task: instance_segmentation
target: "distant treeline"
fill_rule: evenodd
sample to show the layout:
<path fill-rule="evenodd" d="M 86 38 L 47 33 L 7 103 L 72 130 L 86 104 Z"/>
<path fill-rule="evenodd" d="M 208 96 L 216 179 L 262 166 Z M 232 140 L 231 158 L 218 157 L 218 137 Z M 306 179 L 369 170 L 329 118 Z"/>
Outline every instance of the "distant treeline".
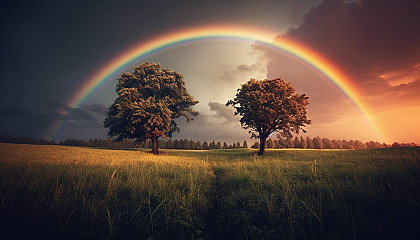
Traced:
<path fill-rule="evenodd" d="M 277 140 L 267 139 L 267 148 L 273 148 L 277 149 L 284 148 L 312 149 L 371 149 L 378 148 L 401 147 L 405 147 L 418 146 L 414 143 L 401 143 L 395 142 L 392 144 L 381 143 L 373 141 L 363 142 L 359 140 L 337 140 L 335 139 L 331 140 L 327 138 L 321 138 L 318 136 L 313 138 L 307 137 L 306 138 L 302 137 L 288 138 L 278 138 Z M 257 141 L 252 147 L 258 147 L 259 143 Z"/>
<path fill-rule="evenodd" d="M 50 141 L 45 139 L 22 137 L 17 137 L 6 135 L 2 135 L 4 136 L 0 136 L 0 142 L 7 143 L 29 144 L 40 145 L 55 145 L 58 144 L 54 141 Z"/>
<path fill-rule="evenodd" d="M 378 148 L 401 147 L 407 147 L 418 146 L 414 143 L 403 143 L 395 142 L 392 144 L 381 143 L 372 141 L 364 142 L 357 140 L 340 140 L 316 137 L 312 138 L 296 137 L 294 138 L 288 138 L 268 139 L 266 144 L 267 148 L 278 149 L 287 148 L 310 149 L 369 149 Z M 229 144 L 225 142 L 215 141 L 197 141 L 185 139 L 167 139 L 169 140 L 159 140 L 159 149 L 174 149 L 197 150 L 222 149 L 249 148 L 248 147 L 259 149 L 259 142 L 255 142 L 250 146 L 247 141 L 232 143 Z M 84 140 L 78 139 L 68 139 L 57 143 L 60 145 L 73 146 L 116 149 L 139 148 L 151 148 L 152 144 L 150 140 L 142 142 L 137 142 L 134 140 L 129 140 L 125 139 L 120 142 L 115 142 L 112 138 L 102 139 L 95 138 L 95 139 Z M 35 139 L 23 137 L 0 136 L 0 142 L 29 144 L 46 145 L 56 145 L 56 142 L 43 139 Z"/>

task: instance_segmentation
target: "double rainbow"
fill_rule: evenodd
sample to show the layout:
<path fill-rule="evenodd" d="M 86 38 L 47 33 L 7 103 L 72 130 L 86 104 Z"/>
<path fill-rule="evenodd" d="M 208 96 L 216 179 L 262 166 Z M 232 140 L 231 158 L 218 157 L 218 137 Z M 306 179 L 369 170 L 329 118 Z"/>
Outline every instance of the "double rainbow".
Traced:
<path fill-rule="evenodd" d="M 70 99 L 67 103 L 71 108 L 77 108 L 84 102 L 100 87 L 118 73 L 122 72 L 126 68 L 151 55 L 171 48 L 184 45 L 195 42 L 217 40 L 239 41 L 253 43 L 257 42 L 275 51 L 280 51 L 296 58 L 305 63 L 326 77 L 337 89 L 343 93 L 365 118 L 376 133 L 378 138 L 380 136 L 379 131 L 370 115 L 358 96 L 357 91 L 348 77 L 336 66 L 330 61 L 313 50 L 293 41 L 284 39 L 278 40 L 272 40 L 276 34 L 259 29 L 247 27 L 227 25 L 210 25 L 178 30 L 153 37 L 134 46 L 125 51 L 121 54 L 110 60 L 107 64 L 100 68 L 88 79 L 82 85 Z M 56 123 L 53 127 L 50 136 L 53 137 L 58 132 L 63 121 L 61 120 Z"/>

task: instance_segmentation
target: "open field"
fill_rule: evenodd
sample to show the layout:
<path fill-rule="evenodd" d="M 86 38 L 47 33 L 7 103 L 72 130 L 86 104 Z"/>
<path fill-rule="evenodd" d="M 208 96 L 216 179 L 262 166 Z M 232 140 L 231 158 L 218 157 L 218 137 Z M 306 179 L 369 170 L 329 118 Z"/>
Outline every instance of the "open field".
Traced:
<path fill-rule="evenodd" d="M 34 238 L 53 239 L 232 239 L 415 239 L 420 233 L 420 148 L 397 148 L 370 150 L 329 151 L 317 150 L 306 151 L 282 150 L 268 151 L 266 156 L 255 156 L 255 150 L 247 149 L 186 151 L 178 150 L 166 150 L 159 156 L 154 156 L 143 151 L 94 149 L 59 146 L 20 145 L 0 143 L 0 239 Z"/>

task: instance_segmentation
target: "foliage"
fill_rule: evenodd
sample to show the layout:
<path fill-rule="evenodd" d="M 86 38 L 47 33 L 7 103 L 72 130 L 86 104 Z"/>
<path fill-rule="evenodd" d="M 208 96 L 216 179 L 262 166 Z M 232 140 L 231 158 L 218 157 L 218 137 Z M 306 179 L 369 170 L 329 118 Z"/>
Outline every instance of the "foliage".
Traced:
<path fill-rule="evenodd" d="M 146 62 L 134 67 L 133 73 L 123 73 L 119 79 L 116 88 L 118 96 L 114 103 L 110 107 L 106 118 L 104 122 L 104 126 L 109 129 L 108 134 L 110 137 L 117 136 L 117 140 L 121 140 L 125 138 L 137 139 L 139 142 L 150 138 L 153 142 L 153 153 L 157 153 L 157 140 L 160 136 L 164 138 L 179 130 L 174 120 L 183 115 L 189 123 L 191 119 L 189 115 L 195 116 L 199 114 L 190 107 L 198 103 L 186 90 L 182 74 L 161 67 L 160 63 L 150 63 Z"/>
<path fill-rule="evenodd" d="M 318 135 L 317 137 L 314 137 L 313 140 L 313 144 L 315 149 L 323 149 L 323 144 L 321 139 Z"/>
<path fill-rule="evenodd" d="M 41 138 L 42 139 L 36 138 L 37 139 L 25 137 L 16 137 L 7 135 L 3 135 L 1 136 L 0 137 L 0 142 L 9 143 L 29 144 L 44 145 L 54 145 L 57 144 L 53 141 L 51 141 Z"/>
<path fill-rule="evenodd" d="M 84 140 L 78 139 L 67 139 L 59 142 L 60 145 L 113 149 L 128 149 L 141 148 L 152 149 L 152 142 L 148 140 L 140 142 L 136 142 L 133 140 L 125 139 L 119 142 L 112 141 L 112 138 L 102 139 L 95 138 L 95 139 Z M 323 144 L 323 149 L 369 149 L 395 147 L 414 147 L 418 144 L 412 143 L 395 143 L 392 145 L 371 141 L 364 143 L 357 140 L 355 141 L 339 140 L 334 139 L 330 141 L 333 145 L 328 148 Z M 166 149 L 202 150 L 215 149 L 214 146 L 210 147 L 205 140 L 203 144 L 199 141 L 194 142 L 194 141 L 186 139 L 165 140 L 159 141 L 159 148 Z M 291 145 L 291 139 L 278 136 L 278 139 L 272 140 L 271 139 L 267 140 L 267 147 L 275 149 L 287 148 L 291 148 L 314 149 L 314 142 L 318 141 L 318 138 L 310 139 L 309 137 L 305 138 L 301 137 L 298 146 Z M 25 138 L 23 142 L 14 141 L 21 138 L 12 138 L 13 142 L 11 143 L 27 143 L 28 141 L 32 144 L 39 144 L 38 140 L 29 140 Z M 247 148 L 249 144 L 245 140 L 242 147 L 237 143 L 235 144 L 236 148 Z M 232 149 L 233 145 L 228 145 L 225 141 L 223 143 L 222 149 Z M 4 138 L 0 138 L 0 142 L 11 142 L 11 140 Z M 259 142 L 257 145 L 253 144 L 252 148 L 259 149 Z M 323 141 L 329 141 L 329 138 L 323 138 Z M 296 141 L 296 137 L 292 143 Z M 218 148 L 216 143 L 216 149 Z M 269 144 L 270 141 L 273 142 Z"/>
<path fill-rule="evenodd" d="M 273 132 L 277 131 L 283 136 L 287 136 L 291 137 L 291 132 L 298 133 L 302 130 L 304 126 L 311 123 L 306 116 L 306 107 L 309 103 L 308 101 L 309 97 L 304 94 L 300 95 L 295 93 L 295 89 L 290 83 L 279 78 L 268 80 L 258 80 L 252 79 L 240 87 L 234 99 L 227 102 L 227 106 L 232 105 L 236 110 L 235 115 L 241 115 L 240 121 L 243 128 L 249 129 L 252 134 L 251 138 L 260 138 L 260 149 L 259 153 L 261 156 L 264 152 L 266 144 L 266 140 Z"/>

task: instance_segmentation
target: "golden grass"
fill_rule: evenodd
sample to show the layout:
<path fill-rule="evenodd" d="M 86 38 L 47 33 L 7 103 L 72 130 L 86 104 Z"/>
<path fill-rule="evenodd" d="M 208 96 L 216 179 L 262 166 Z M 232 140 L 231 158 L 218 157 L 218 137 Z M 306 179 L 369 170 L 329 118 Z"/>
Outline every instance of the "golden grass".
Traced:
<path fill-rule="evenodd" d="M 405 232 L 407 237 L 414 231 L 410 225 L 419 223 L 420 203 L 420 148 L 383 149 L 375 150 L 302 150 L 292 149 L 268 150 L 266 156 L 258 156 L 254 149 L 204 150 L 162 150 L 159 156 L 136 150 L 111 150 L 61 146 L 43 146 L 0 143 L 0 221 L 0 231 L 31 237 L 34 232 L 42 235 L 45 230 L 54 238 L 145 238 L 172 239 L 195 238 L 216 239 L 222 236 L 226 238 L 275 239 L 325 238 L 365 238 L 397 237 L 394 232 Z"/>
<path fill-rule="evenodd" d="M 118 150 L 96 149 L 79 147 L 63 146 L 50 145 L 42 146 L 23 144 L 18 144 L 0 143 L 0 161 L 5 162 L 47 163 L 54 164 L 67 164 L 82 165 L 105 166 L 134 166 L 140 163 L 151 163 L 159 165 L 172 165 L 176 166 L 189 167 L 197 164 L 196 158 L 190 157 L 180 157 L 163 154 L 157 156 L 143 151 L 125 150 Z M 200 162 L 200 165 L 206 165 L 206 162 Z"/>

